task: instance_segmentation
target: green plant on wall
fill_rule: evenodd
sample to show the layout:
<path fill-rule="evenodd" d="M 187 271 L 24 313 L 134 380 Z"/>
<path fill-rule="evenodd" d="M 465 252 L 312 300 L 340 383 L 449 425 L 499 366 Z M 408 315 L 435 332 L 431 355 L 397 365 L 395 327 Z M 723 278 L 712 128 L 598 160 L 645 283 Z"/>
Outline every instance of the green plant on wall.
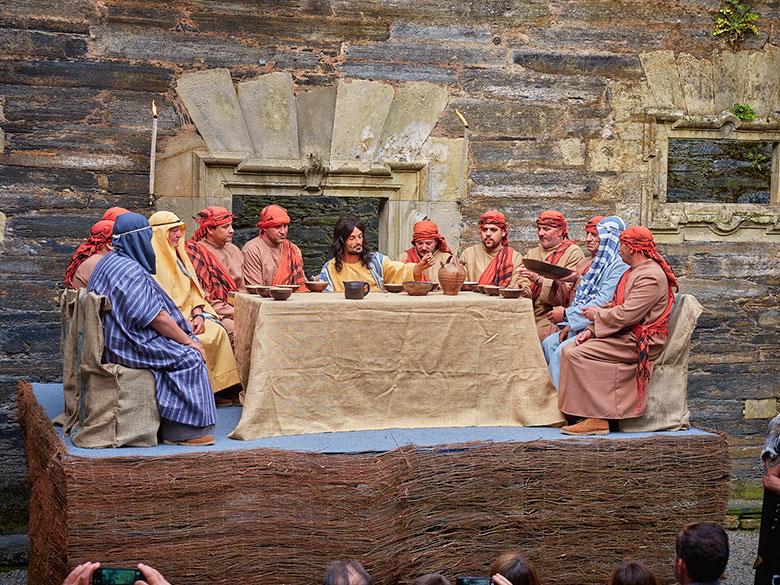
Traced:
<path fill-rule="evenodd" d="M 758 171 L 763 171 L 765 168 L 765 164 L 771 160 L 771 157 L 766 154 L 763 150 L 763 145 L 760 143 L 755 144 L 747 151 L 746 156 L 747 160 L 751 162 L 754 169 Z"/>
<path fill-rule="evenodd" d="M 740 0 L 724 0 L 718 13 L 715 20 L 716 27 L 712 36 L 723 36 L 731 47 L 736 48 L 742 41 L 746 33 L 758 34 L 758 28 L 754 23 L 759 19 L 761 15 L 753 10 L 750 4 L 741 2 Z"/>
<path fill-rule="evenodd" d="M 753 108 L 749 104 L 735 103 L 730 110 L 736 117 L 745 122 L 750 122 L 756 119 L 757 115 Z"/>

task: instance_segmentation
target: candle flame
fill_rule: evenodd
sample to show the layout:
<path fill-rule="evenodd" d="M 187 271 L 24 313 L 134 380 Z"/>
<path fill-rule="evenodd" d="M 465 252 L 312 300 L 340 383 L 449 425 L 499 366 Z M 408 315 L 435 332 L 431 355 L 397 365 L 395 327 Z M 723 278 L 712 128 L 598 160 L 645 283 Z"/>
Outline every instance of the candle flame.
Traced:
<path fill-rule="evenodd" d="M 155 100 L 152 100 L 152 113 L 154 118 L 157 118 L 158 116 Z"/>

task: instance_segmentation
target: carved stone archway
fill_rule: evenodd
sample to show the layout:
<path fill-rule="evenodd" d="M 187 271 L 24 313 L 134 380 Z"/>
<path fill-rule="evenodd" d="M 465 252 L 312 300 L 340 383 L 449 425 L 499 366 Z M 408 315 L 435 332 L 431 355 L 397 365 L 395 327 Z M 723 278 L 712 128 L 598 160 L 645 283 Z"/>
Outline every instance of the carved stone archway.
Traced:
<path fill-rule="evenodd" d="M 423 214 L 436 221 L 452 246 L 459 243 L 461 218 L 457 202 L 466 196 L 468 164 L 467 139 L 430 136 L 448 104 L 448 90 L 430 83 L 407 83 L 397 87 L 374 81 L 340 80 L 335 86 L 316 88 L 294 96 L 292 77 L 287 73 L 272 73 L 234 85 L 227 69 L 216 69 L 183 75 L 177 82 L 177 91 L 195 126 L 166 141 L 156 156 L 155 190 L 159 208 L 177 212 L 184 220 L 208 204 L 232 207 L 233 197 L 245 195 L 375 197 L 386 199 L 380 214 L 380 250 L 394 256 L 408 246 L 414 221 Z"/>

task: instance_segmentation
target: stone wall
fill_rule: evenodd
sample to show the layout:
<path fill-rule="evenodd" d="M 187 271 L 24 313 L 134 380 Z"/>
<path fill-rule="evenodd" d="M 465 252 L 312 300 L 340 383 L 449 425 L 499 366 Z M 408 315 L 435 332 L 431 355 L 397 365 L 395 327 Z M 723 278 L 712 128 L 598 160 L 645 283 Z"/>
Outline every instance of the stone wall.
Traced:
<path fill-rule="evenodd" d="M 275 71 L 291 73 L 295 91 L 333 84 L 342 78 L 369 79 L 389 83 L 426 81 L 447 86 L 451 100 L 432 135 L 459 138 L 464 130 L 453 109 L 462 111 L 471 125 L 469 195 L 461 204 L 464 243 L 474 239 L 476 217 L 489 206 L 503 209 L 512 221 L 511 240 L 521 250 L 534 239 L 531 221 L 539 210 L 556 206 L 572 219 L 574 234 L 579 237 L 586 217 L 619 211 L 634 223 L 640 218 L 647 172 L 641 111 L 651 100 L 655 106 L 724 109 L 742 87 L 761 116 L 778 109 L 778 67 L 772 67 L 780 40 L 780 4 L 758 2 L 760 35 L 745 42 L 742 53 L 727 52 L 724 42 L 711 36 L 716 0 L 682 0 L 671 2 L 575 0 L 569 2 L 482 0 L 444 4 L 437 1 L 288 0 L 240 2 L 108 0 L 65 0 L 47 3 L 12 1 L 0 5 L 0 342 L 0 491 L 0 532 L 18 531 L 25 525 L 23 459 L 11 402 L 16 379 L 58 380 L 56 302 L 67 257 L 105 208 L 117 204 L 148 213 L 147 180 L 152 98 L 160 105 L 160 138 L 177 133 L 190 119 L 174 90 L 176 79 L 189 71 L 224 67 L 236 83 Z M 694 421 L 730 433 L 735 480 L 757 480 L 756 453 L 767 418 L 777 411 L 779 245 L 733 242 L 666 245 L 685 289 L 698 295 L 706 308 L 692 350 L 690 394 Z"/>

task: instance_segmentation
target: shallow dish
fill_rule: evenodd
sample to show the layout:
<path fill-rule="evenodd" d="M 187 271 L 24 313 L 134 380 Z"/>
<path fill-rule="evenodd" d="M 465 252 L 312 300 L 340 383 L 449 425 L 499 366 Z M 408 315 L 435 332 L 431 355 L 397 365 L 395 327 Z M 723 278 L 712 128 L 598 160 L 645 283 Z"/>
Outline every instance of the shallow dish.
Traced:
<path fill-rule="evenodd" d="M 403 283 L 403 287 L 407 294 L 411 296 L 422 296 L 427 295 L 431 291 L 432 287 L 432 283 L 428 282 L 414 281 L 408 281 Z"/>
<path fill-rule="evenodd" d="M 291 296 L 293 291 L 288 287 L 283 287 L 270 287 L 269 292 L 270 296 L 275 300 L 286 300 Z"/>
<path fill-rule="evenodd" d="M 392 293 L 399 293 L 403 291 L 404 290 L 404 286 L 403 284 L 391 283 L 385 283 L 384 286 L 386 291 Z"/>
<path fill-rule="evenodd" d="M 301 285 L 295 284 L 282 284 L 280 285 L 276 285 L 272 288 L 285 288 L 290 290 L 293 292 L 295 292 L 301 288 Z"/>
<path fill-rule="evenodd" d="M 575 271 L 542 261 L 525 258 L 523 258 L 522 262 L 527 269 L 544 277 L 552 279 L 558 279 L 566 277 L 572 274 Z"/>
<path fill-rule="evenodd" d="M 499 295 L 500 287 L 496 285 L 483 285 L 483 290 L 484 288 L 485 293 L 491 296 L 497 296 Z"/>
<path fill-rule="evenodd" d="M 247 285 L 245 288 L 249 294 L 258 295 L 262 294 L 260 290 L 261 286 L 255 285 Z"/>
<path fill-rule="evenodd" d="M 314 292 L 320 292 L 324 291 L 328 287 L 328 283 L 324 281 L 312 281 L 306 280 L 305 284 L 309 291 Z"/>
<path fill-rule="evenodd" d="M 471 281 L 464 281 L 460 289 L 462 291 L 466 291 L 466 292 L 470 291 L 479 292 L 475 290 L 479 282 Z"/>
<path fill-rule="evenodd" d="M 519 288 L 504 288 L 499 291 L 501 296 L 504 298 L 512 299 L 521 298 L 523 290 Z"/>

